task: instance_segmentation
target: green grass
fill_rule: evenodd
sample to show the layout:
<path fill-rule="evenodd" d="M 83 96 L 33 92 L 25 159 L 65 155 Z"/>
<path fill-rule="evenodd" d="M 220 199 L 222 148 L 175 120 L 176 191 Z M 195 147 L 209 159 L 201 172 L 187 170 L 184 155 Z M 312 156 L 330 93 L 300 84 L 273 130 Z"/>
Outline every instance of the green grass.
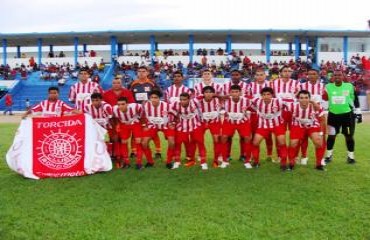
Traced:
<path fill-rule="evenodd" d="M 369 215 L 370 191 L 370 164 L 368 150 L 370 139 L 369 123 L 358 126 L 356 137 L 357 142 L 356 159 L 358 163 L 352 167 L 345 163 L 346 155 L 343 137 L 339 137 L 335 146 L 334 161 L 328 168 L 328 172 L 320 172 L 313 169 L 313 153 L 310 154 L 310 165 L 306 167 L 298 166 L 294 172 L 282 173 L 276 164 L 262 162 L 261 168 L 248 171 L 244 169 L 242 163 L 234 160 L 229 169 L 212 169 L 203 173 L 198 166 L 190 169 L 182 168 L 176 171 L 166 170 L 162 164 L 153 169 L 138 171 L 131 169 L 125 171 L 119 170 L 80 178 L 32 180 L 25 179 L 9 170 L 5 162 L 5 153 L 11 144 L 16 127 L 16 124 L 0 124 L 0 152 L 2 160 L 0 164 L 0 239 L 200 239 L 370 239 L 370 219 Z"/>

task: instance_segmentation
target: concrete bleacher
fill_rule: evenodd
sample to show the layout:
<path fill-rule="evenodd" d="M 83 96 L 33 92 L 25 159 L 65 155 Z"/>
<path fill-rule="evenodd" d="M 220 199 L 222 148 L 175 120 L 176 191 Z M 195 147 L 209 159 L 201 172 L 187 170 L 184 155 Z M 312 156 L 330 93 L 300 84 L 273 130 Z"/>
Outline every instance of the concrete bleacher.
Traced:
<path fill-rule="evenodd" d="M 25 110 L 26 106 L 26 99 L 29 98 L 31 106 L 47 98 L 47 91 L 50 86 L 58 86 L 60 91 L 60 99 L 68 103 L 68 96 L 71 85 L 77 82 L 78 79 L 68 78 L 64 86 L 59 86 L 58 85 L 57 80 L 44 80 L 40 79 L 40 71 L 31 73 L 26 80 L 19 80 L 17 84 L 10 91 L 14 103 L 13 110 L 17 111 L 21 111 Z M 106 79 L 107 70 L 109 67 L 108 65 L 105 70 L 99 74 L 101 80 Z M 3 110 L 5 107 L 4 101 L 5 100 L 1 99 L 0 104 L 0 110 Z"/>
<path fill-rule="evenodd" d="M 74 58 L 72 57 L 64 57 L 62 58 L 42 58 L 42 62 L 46 64 L 56 64 L 61 65 L 69 63 L 69 64 L 74 65 Z M 22 65 L 28 66 L 29 64 L 29 59 L 31 58 L 8 58 L 7 60 L 7 64 L 12 68 L 18 67 Z M 85 62 L 88 66 L 92 66 L 94 63 L 98 64 L 102 61 L 105 60 L 101 57 L 79 57 L 77 61 L 81 64 L 85 64 Z M 38 62 L 38 58 L 36 56 L 34 59 L 36 63 Z M 0 62 L 1 64 L 4 60 L 0 58 Z"/>
<path fill-rule="evenodd" d="M 156 61 L 166 63 L 176 64 L 179 62 L 183 63 L 186 66 L 189 62 L 189 56 L 170 56 L 166 57 L 162 56 L 155 57 Z M 151 62 L 148 58 L 137 56 L 120 56 L 117 61 L 121 64 L 122 62 L 127 63 L 127 62 L 131 63 L 148 64 Z M 216 65 L 220 65 L 222 61 L 225 64 L 228 60 L 228 56 L 220 56 L 214 55 L 216 56 L 207 56 L 207 62 L 210 64 L 214 62 Z M 271 56 L 270 61 L 273 62 L 277 61 L 278 62 L 288 62 L 293 59 L 294 61 L 294 56 Z M 266 62 L 266 55 L 254 55 L 247 57 L 253 62 Z M 202 60 L 203 56 L 193 56 L 193 62 L 198 62 L 199 64 Z M 301 61 L 307 61 L 307 56 L 301 56 Z M 242 61 L 245 56 L 241 56 Z"/>

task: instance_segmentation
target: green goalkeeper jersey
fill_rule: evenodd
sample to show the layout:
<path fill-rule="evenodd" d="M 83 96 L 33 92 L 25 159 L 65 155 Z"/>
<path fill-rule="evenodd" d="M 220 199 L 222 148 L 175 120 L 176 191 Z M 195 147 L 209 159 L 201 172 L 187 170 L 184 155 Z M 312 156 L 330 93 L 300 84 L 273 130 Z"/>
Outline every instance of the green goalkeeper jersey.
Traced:
<path fill-rule="evenodd" d="M 336 86 L 335 83 L 328 83 L 326 86 L 326 91 L 328 95 L 329 111 L 330 112 L 336 114 L 342 114 L 347 113 L 352 111 L 352 109 L 354 102 L 355 97 L 354 92 L 354 86 L 350 83 L 342 82 L 342 86 Z"/>

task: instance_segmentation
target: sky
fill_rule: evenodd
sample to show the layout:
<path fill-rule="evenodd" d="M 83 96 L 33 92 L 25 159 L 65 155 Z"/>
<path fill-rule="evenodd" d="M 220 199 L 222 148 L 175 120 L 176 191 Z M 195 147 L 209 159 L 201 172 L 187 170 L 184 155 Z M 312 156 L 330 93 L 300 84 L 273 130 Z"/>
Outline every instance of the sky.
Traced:
<path fill-rule="evenodd" d="M 370 18 L 370 0 L 353 0 L 348 3 L 340 0 L 282 0 L 278 1 L 264 0 L 212 0 L 208 1 L 198 0 L 119 0 L 115 1 L 109 0 L 74 0 L 48 1 L 34 0 L 30 1 L 12 0 L 1 0 L 2 12 L 0 16 L 0 33 L 56 32 L 83 31 L 123 30 L 178 29 L 317 29 L 364 30 L 369 29 L 367 23 Z"/>

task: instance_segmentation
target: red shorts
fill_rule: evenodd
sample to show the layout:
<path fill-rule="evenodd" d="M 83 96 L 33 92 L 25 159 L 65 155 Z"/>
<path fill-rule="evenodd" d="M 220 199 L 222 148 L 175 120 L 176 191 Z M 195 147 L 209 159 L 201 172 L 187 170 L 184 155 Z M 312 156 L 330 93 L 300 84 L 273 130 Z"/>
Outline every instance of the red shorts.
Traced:
<path fill-rule="evenodd" d="M 162 131 L 166 139 L 169 137 L 174 137 L 175 135 L 175 130 L 173 129 L 162 129 L 150 128 L 142 132 L 142 137 L 147 137 L 152 139 L 155 138 L 155 137 L 159 131 Z"/>
<path fill-rule="evenodd" d="M 180 143 L 192 141 L 194 142 L 203 143 L 204 141 L 204 131 L 202 127 L 199 127 L 194 130 L 195 131 L 190 132 L 186 132 L 176 131 L 175 134 L 175 140 L 177 144 L 182 144 Z"/>
<path fill-rule="evenodd" d="M 290 133 L 290 139 L 304 139 L 305 136 L 310 136 L 312 133 L 317 132 L 321 132 L 321 128 L 320 127 L 304 128 L 297 126 L 291 126 Z"/>
<path fill-rule="evenodd" d="M 272 133 L 276 136 L 285 135 L 286 131 L 285 126 L 282 124 L 274 128 L 259 128 L 256 130 L 256 134 L 258 134 L 262 136 L 262 137 L 266 139 L 269 138 L 270 134 Z"/>
<path fill-rule="evenodd" d="M 249 137 L 251 134 L 251 126 L 249 121 L 248 121 L 244 123 L 236 124 L 232 124 L 227 121 L 226 120 L 223 124 L 222 129 L 222 135 L 230 137 L 234 135 L 235 131 L 239 131 L 238 132 L 241 137 Z"/>
<path fill-rule="evenodd" d="M 129 139 L 132 134 L 134 138 L 141 138 L 142 136 L 142 125 L 141 127 L 140 123 L 135 123 L 131 125 L 120 123 L 119 128 L 119 135 L 121 139 L 125 140 Z"/>
<path fill-rule="evenodd" d="M 291 124 L 292 120 L 292 113 L 288 111 L 284 110 L 282 112 L 282 117 L 284 120 L 286 126 L 290 129 Z"/>
<path fill-rule="evenodd" d="M 208 128 L 209 129 L 212 135 L 221 135 L 221 130 L 222 126 L 220 122 L 215 122 L 217 123 L 202 123 L 202 126 L 205 132 Z"/>

